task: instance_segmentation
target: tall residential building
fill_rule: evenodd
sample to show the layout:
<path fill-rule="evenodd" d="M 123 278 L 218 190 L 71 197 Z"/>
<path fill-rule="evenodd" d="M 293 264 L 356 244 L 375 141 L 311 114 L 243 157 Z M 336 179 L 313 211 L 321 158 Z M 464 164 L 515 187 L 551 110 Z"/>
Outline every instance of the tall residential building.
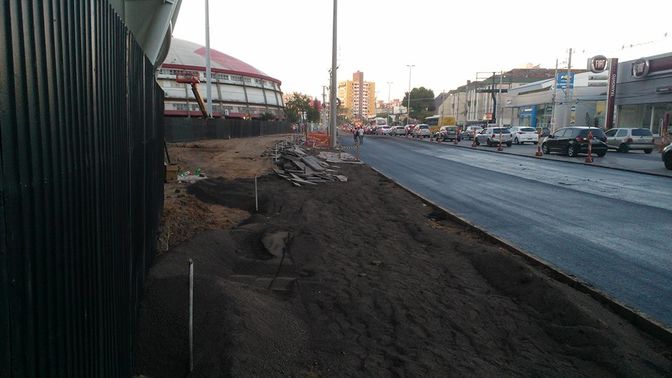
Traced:
<path fill-rule="evenodd" d="M 376 112 L 375 101 L 375 82 L 365 82 L 363 72 L 358 71 L 353 74 L 353 80 L 343 81 L 339 82 L 338 89 L 338 97 L 341 99 L 343 107 L 347 108 L 348 115 L 354 118 L 364 117 L 365 118 L 375 116 Z"/>

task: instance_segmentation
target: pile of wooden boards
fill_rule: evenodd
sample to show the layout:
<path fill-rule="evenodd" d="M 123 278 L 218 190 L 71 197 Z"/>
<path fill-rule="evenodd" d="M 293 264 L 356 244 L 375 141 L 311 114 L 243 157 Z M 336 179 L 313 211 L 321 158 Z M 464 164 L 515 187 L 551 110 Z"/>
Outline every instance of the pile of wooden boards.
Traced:
<path fill-rule="evenodd" d="M 273 169 L 277 175 L 289 181 L 294 185 L 299 187 L 303 185 L 317 185 L 318 183 L 333 182 L 343 182 L 347 181 L 347 177 L 342 175 L 338 175 L 335 167 L 309 154 L 301 147 L 291 142 L 284 141 L 275 145 L 271 150 L 267 151 L 264 155 L 272 158 L 277 167 Z"/>

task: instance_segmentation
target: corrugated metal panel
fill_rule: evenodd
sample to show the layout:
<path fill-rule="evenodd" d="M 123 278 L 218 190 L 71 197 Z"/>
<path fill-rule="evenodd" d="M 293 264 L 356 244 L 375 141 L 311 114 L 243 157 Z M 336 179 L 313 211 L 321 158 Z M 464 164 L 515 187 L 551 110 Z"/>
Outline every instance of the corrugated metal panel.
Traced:
<path fill-rule="evenodd" d="M 225 119 L 221 118 L 213 119 L 170 117 L 166 117 L 164 122 L 165 128 L 165 138 L 167 142 L 185 142 L 212 139 L 219 139 L 240 138 L 279 134 L 287 134 L 292 133 L 291 123 L 284 121 L 268 121 L 233 119 Z"/>
<path fill-rule="evenodd" d="M 147 270 L 153 255 L 163 196 L 163 169 L 162 146 L 163 92 L 155 82 L 153 68 L 108 3 L 101 0 L 68 0 L 34 1 L 5 0 L 0 5 L 0 266 L 0 377 L 55 377 L 131 376 L 132 350 L 139 299 Z"/>

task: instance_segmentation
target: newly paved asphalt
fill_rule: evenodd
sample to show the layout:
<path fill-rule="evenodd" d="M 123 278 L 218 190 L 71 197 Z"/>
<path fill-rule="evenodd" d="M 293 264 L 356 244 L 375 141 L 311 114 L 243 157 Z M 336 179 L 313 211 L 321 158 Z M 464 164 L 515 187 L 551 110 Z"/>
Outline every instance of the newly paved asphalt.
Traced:
<path fill-rule="evenodd" d="M 411 140 L 397 137 L 366 137 L 360 151 L 361 160 L 402 185 L 529 253 L 544 260 L 567 274 L 573 275 L 619 301 L 672 328 L 672 178 L 656 176 L 551 160 L 525 158 L 508 153 L 496 153 Z M 352 137 L 341 137 L 343 145 L 352 144 Z"/>

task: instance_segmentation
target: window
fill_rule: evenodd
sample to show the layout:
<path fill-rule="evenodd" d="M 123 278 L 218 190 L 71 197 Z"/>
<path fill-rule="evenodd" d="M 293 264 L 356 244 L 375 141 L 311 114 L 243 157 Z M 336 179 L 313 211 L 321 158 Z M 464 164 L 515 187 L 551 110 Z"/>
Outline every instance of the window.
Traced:
<path fill-rule="evenodd" d="M 621 129 L 620 131 L 619 129 L 616 135 L 616 137 L 623 137 L 627 136 L 627 130 Z"/>
<path fill-rule="evenodd" d="M 618 130 L 616 129 L 612 129 L 610 130 L 605 133 L 607 135 L 605 136 L 611 137 L 615 136 L 615 135 Z"/>
<path fill-rule="evenodd" d="M 632 136 L 652 136 L 652 134 L 650 130 L 646 129 L 633 129 L 632 132 Z"/>

